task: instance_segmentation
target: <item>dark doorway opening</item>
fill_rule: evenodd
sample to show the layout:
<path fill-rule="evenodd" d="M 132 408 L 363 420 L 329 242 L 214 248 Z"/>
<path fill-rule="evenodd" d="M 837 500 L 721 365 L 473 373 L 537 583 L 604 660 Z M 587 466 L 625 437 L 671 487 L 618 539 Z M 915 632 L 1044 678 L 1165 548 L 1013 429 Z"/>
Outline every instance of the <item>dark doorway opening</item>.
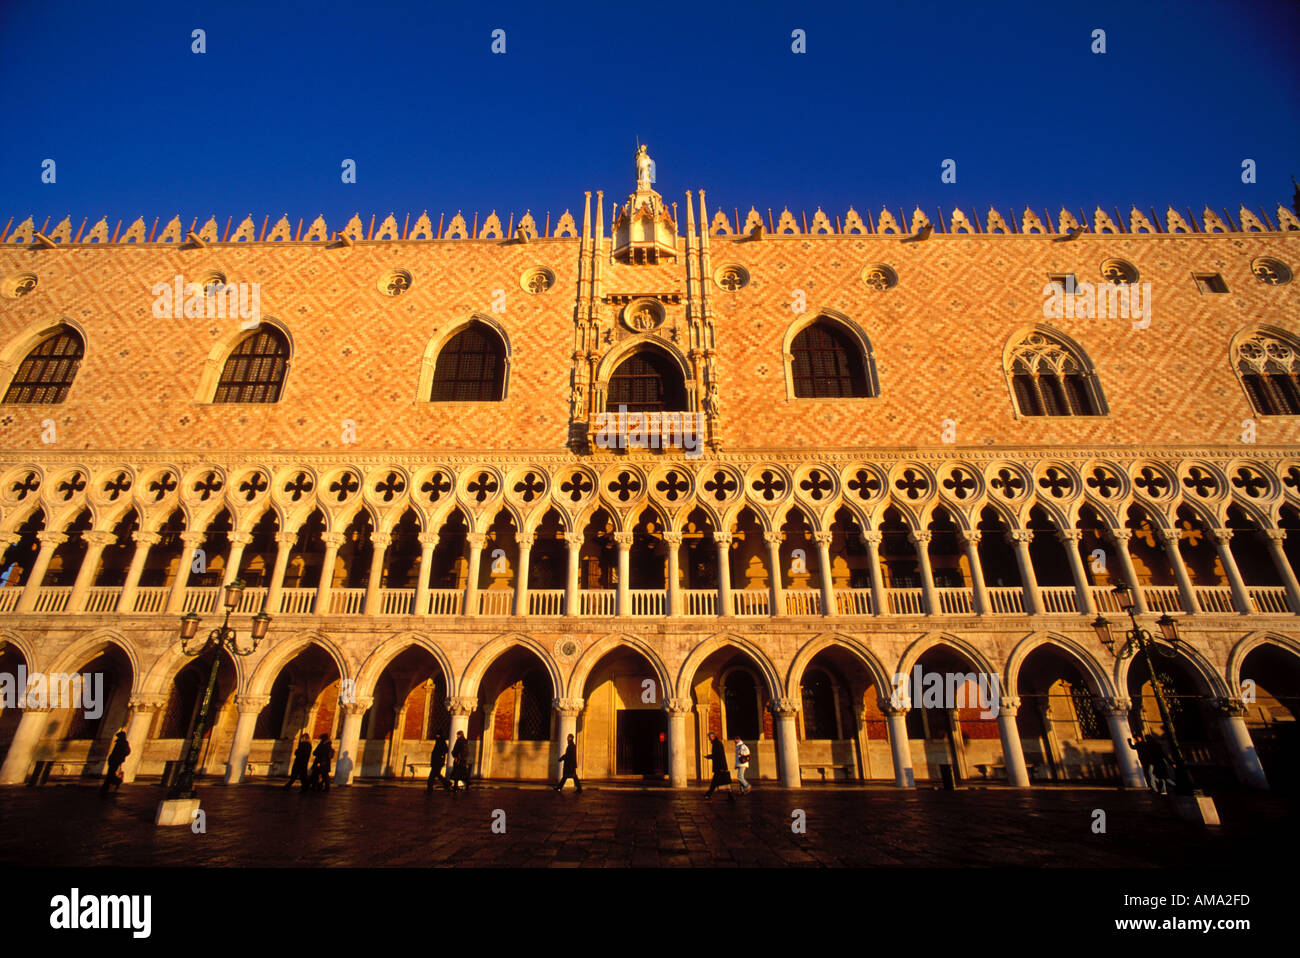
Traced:
<path fill-rule="evenodd" d="M 663 779 L 667 773 L 666 714 L 658 709 L 618 710 L 616 714 L 616 736 L 617 742 L 616 775 L 640 775 L 647 779 Z"/>

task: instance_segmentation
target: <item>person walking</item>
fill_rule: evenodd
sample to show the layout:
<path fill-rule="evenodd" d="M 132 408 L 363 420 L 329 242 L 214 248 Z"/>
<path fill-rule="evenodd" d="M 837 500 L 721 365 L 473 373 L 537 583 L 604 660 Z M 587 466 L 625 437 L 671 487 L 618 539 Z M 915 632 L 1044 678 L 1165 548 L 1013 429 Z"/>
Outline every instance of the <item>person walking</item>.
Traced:
<path fill-rule="evenodd" d="M 569 734 L 567 738 L 567 747 L 560 761 L 562 766 L 560 782 L 554 787 L 557 792 L 562 791 L 565 782 L 571 777 L 575 783 L 577 792 L 581 794 L 582 788 L 581 783 L 577 775 L 576 768 L 577 759 L 575 739 L 573 734 Z"/>
<path fill-rule="evenodd" d="M 712 771 L 712 778 L 709 788 L 706 793 L 706 799 L 710 798 L 713 793 L 721 784 L 728 787 L 728 800 L 734 803 L 735 799 L 731 786 L 731 780 L 726 751 L 724 744 L 713 732 L 709 732 L 708 737 L 712 745 L 711 755 Z"/>
<path fill-rule="evenodd" d="M 313 789 L 328 792 L 330 784 L 330 768 L 334 753 L 328 734 L 323 734 L 313 753 L 314 761 L 311 770 L 310 782 Z"/>
<path fill-rule="evenodd" d="M 463 731 L 457 731 L 457 738 L 451 752 L 453 761 L 451 775 L 451 786 L 454 791 L 461 782 L 468 791 L 469 767 L 469 747 Z"/>
<path fill-rule="evenodd" d="M 295 782 L 301 780 L 302 790 L 306 790 L 308 786 L 309 767 L 312 755 L 312 748 L 307 733 L 302 733 L 295 749 L 289 780 L 284 787 L 289 790 Z"/>
<path fill-rule="evenodd" d="M 739 735 L 735 739 L 737 780 L 740 786 L 742 795 L 746 794 L 752 787 L 746 780 L 745 775 L 750 759 L 750 751 Z"/>
<path fill-rule="evenodd" d="M 435 781 L 440 783 L 444 789 L 450 789 L 451 783 L 443 773 L 449 750 L 445 737 L 440 732 L 436 738 L 435 744 L 431 756 L 431 767 L 426 789 L 426 794 L 434 788 Z"/>
<path fill-rule="evenodd" d="M 100 795 L 107 795 L 111 789 L 115 790 L 120 786 L 123 776 L 121 768 L 131 751 L 124 731 L 117 731 L 114 742 L 107 760 L 107 766 L 105 776 L 100 791 Z"/>

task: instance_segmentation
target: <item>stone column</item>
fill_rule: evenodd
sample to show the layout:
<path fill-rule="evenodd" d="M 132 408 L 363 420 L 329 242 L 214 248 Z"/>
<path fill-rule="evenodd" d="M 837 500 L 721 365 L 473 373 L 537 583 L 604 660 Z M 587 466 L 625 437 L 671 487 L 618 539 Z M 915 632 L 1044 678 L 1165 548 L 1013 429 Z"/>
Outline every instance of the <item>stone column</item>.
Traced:
<path fill-rule="evenodd" d="M 580 566 L 580 551 L 585 539 L 584 534 L 571 532 L 564 535 L 567 546 L 567 557 L 568 561 L 566 582 L 565 611 L 565 616 L 576 616 L 580 614 L 579 578 Z"/>
<path fill-rule="evenodd" d="M 335 532 L 325 532 L 322 537 L 325 547 L 320 578 L 318 585 L 315 606 L 315 613 L 319 615 L 330 615 L 330 605 L 333 580 L 338 552 L 345 538 L 343 533 Z"/>
<path fill-rule="evenodd" d="M 686 788 L 688 783 L 688 751 L 689 739 L 687 721 L 693 709 L 690 698 L 667 698 L 663 701 L 668 720 L 667 739 L 670 788 Z"/>
<path fill-rule="evenodd" d="M 1126 699 L 1105 699 L 1103 703 L 1103 708 L 1112 740 L 1116 760 L 1124 787 L 1142 789 L 1148 786 L 1135 749 L 1129 743 L 1132 733 L 1129 723 L 1130 701 Z"/>
<path fill-rule="evenodd" d="M 868 565 L 871 583 L 873 614 L 878 616 L 890 614 L 887 602 L 880 565 L 879 548 L 883 535 L 880 531 L 868 531 L 862 532 L 862 538 L 866 546 L 868 554 Z"/>
<path fill-rule="evenodd" d="M 1202 611 L 1179 548 L 1181 533 L 1178 528 L 1159 530 L 1164 542 L 1165 551 L 1174 572 L 1179 588 L 1182 607 L 1185 612 L 1194 614 Z"/>
<path fill-rule="evenodd" d="M 1066 529 L 1057 532 L 1057 537 L 1065 552 L 1069 563 L 1076 590 L 1076 601 L 1078 610 L 1081 614 L 1095 615 L 1097 611 L 1084 565 L 1078 547 L 1083 535 L 1082 530 L 1076 529 Z"/>
<path fill-rule="evenodd" d="M 430 585 L 432 556 L 440 537 L 437 533 L 421 533 L 418 538 L 421 545 L 421 554 L 413 614 L 422 616 L 430 614 L 430 598 L 431 592 Z"/>
<path fill-rule="evenodd" d="M 1288 531 L 1281 529 L 1264 529 L 1269 551 L 1286 590 L 1289 608 L 1293 613 L 1300 614 L 1300 583 L 1286 556 L 1283 543 Z"/>
<path fill-rule="evenodd" d="M 238 716 L 230 749 L 224 781 L 228 785 L 243 783 L 258 716 L 270 701 L 270 695 L 236 695 L 235 700 Z"/>
<path fill-rule="evenodd" d="M 717 549 L 718 603 L 718 614 L 721 618 L 733 615 L 732 602 L 732 590 L 730 576 L 729 554 L 732 541 L 732 536 L 728 533 L 720 533 L 714 532 L 714 538 Z"/>
<path fill-rule="evenodd" d="M 281 600 L 283 589 L 283 582 L 292 548 L 298 539 L 298 532 L 281 532 L 276 534 L 277 551 L 275 563 L 269 585 L 265 605 L 266 612 L 271 615 L 278 614 L 281 610 Z"/>
<path fill-rule="evenodd" d="M 457 733 L 464 732 L 469 743 L 468 735 L 469 719 L 471 714 L 478 706 L 477 698 L 470 696 L 453 696 L 446 699 L 446 706 L 450 716 L 449 733 L 448 737 L 449 749 L 448 762 L 451 762 L 450 751 L 455 745 Z M 484 736 L 491 735 L 490 726 L 485 723 Z M 477 769 L 471 768 L 471 774 Z M 473 762 L 471 757 L 471 766 Z"/>
<path fill-rule="evenodd" d="M 632 545 L 634 533 L 622 531 L 612 534 L 618 546 L 617 571 L 618 577 L 616 615 L 621 616 L 631 616 L 630 583 L 630 549 Z"/>
<path fill-rule="evenodd" d="M 62 533 L 46 531 L 36 533 L 41 545 L 29 576 L 15 610 L 17 612 L 33 612 L 39 590 L 53 555 L 58 546 L 67 540 L 68 536 Z"/>
<path fill-rule="evenodd" d="M 982 563 L 979 555 L 978 546 L 983 534 L 980 530 L 960 530 L 959 535 L 965 548 L 970 573 L 974 610 L 977 615 L 991 615 L 992 609 L 982 568 Z"/>
<path fill-rule="evenodd" d="M 833 535 L 830 531 L 819 531 L 814 533 L 814 538 L 817 547 L 819 563 L 819 575 L 823 616 L 832 616 L 837 614 L 831 569 L 831 559 L 829 549 Z"/>
<path fill-rule="evenodd" d="M 1249 787 L 1262 790 L 1270 789 L 1267 778 L 1244 720 L 1247 707 L 1238 699 L 1220 699 L 1218 703 L 1225 743 L 1229 750 L 1238 779 Z"/>
<path fill-rule="evenodd" d="M 780 564 L 779 548 L 783 537 L 779 531 L 769 531 L 764 533 L 764 539 L 767 545 L 770 580 L 770 594 L 771 606 L 770 615 L 775 616 L 783 616 L 787 614 Z"/>
<path fill-rule="evenodd" d="M 937 591 L 934 584 L 930 559 L 928 552 L 928 547 L 933 535 L 929 530 L 909 531 L 908 537 L 915 547 L 921 579 L 926 608 L 929 615 L 938 615 L 942 612 Z"/>
<path fill-rule="evenodd" d="M 462 615 L 469 616 L 479 616 L 479 578 L 482 550 L 486 542 L 487 537 L 485 533 L 479 532 L 470 532 L 466 537 L 469 549 L 468 565 L 464 599 L 462 609 Z"/>
<path fill-rule="evenodd" d="M 37 748 L 47 726 L 51 709 L 47 708 L 24 708 L 13 738 L 0 769 L 0 785 L 9 784 L 23 784 L 31 770 Z"/>
<path fill-rule="evenodd" d="M 1132 531 L 1126 528 L 1111 528 L 1109 531 L 1115 546 L 1116 554 L 1120 561 L 1123 578 L 1132 591 L 1136 614 L 1143 615 L 1149 612 L 1142 589 L 1138 581 L 1137 573 L 1130 554 L 1128 544 L 1132 537 Z"/>
<path fill-rule="evenodd" d="M 339 708 L 343 714 L 343 723 L 340 733 L 340 739 L 335 768 L 335 785 L 350 785 L 356 774 L 359 762 L 358 750 L 361 724 L 366 711 L 372 706 L 373 698 L 357 696 L 353 702 L 339 702 Z M 345 755 L 348 760 L 345 764 Z"/>
<path fill-rule="evenodd" d="M 148 739 L 148 734 L 156 713 L 167 704 L 164 698 L 132 695 L 129 699 L 126 732 L 130 752 L 122 767 L 124 783 L 134 782 Z"/>
<path fill-rule="evenodd" d="M 196 552 L 206 538 L 206 533 L 201 531 L 187 531 L 180 536 L 184 545 L 166 608 L 166 612 L 175 614 L 183 611 L 186 588 Z"/>
<path fill-rule="evenodd" d="M 242 557 L 247 545 L 252 541 L 252 534 L 247 532 L 232 532 L 227 535 L 230 542 L 223 585 L 229 584 L 239 577 L 239 571 L 242 564 Z"/>
<path fill-rule="evenodd" d="M 1020 705 L 1019 697 L 1002 696 L 998 704 L 998 725 L 1009 785 L 1016 787 L 1030 787 L 1030 781 L 1024 757 L 1022 744 L 1016 720 L 1016 716 Z"/>
<path fill-rule="evenodd" d="M 1234 530 L 1225 528 L 1216 528 L 1209 530 L 1215 543 L 1219 557 L 1228 577 L 1236 610 L 1239 614 L 1250 615 L 1255 611 L 1246 586 L 1231 550 L 1230 543 Z"/>
<path fill-rule="evenodd" d="M 375 616 L 381 614 L 381 605 L 380 588 L 382 583 L 384 558 L 386 551 L 392 540 L 391 532 L 375 532 L 371 534 L 372 554 L 363 609 L 364 615 Z"/>
<path fill-rule="evenodd" d="M 791 699 L 780 699 L 769 703 L 769 707 L 775 720 L 775 733 L 780 779 L 782 787 L 791 788 L 801 788 L 797 735 L 795 720 L 798 708 L 797 703 Z"/>
<path fill-rule="evenodd" d="M 669 616 L 678 616 L 682 614 L 680 589 L 679 584 L 679 552 L 683 539 L 683 534 L 679 532 L 672 532 L 662 535 L 667 551 L 667 575 L 666 579 L 667 593 L 667 612 Z"/>
<path fill-rule="evenodd" d="M 88 531 L 84 535 L 88 545 L 69 600 L 67 611 L 77 613 L 84 611 L 89 591 L 99 569 L 103 550 L 115 541 L 116 537 L 111 531 Z"/>
<path fill-rule="evenodd" d="M 556 717 L 557 736 L 552 748 L 551 763 L 552 774 L 550 780 L 556 783 L 560 782 L 560 761 L 567 747 L 567 736 L 573 733 L 577 742 L 577 720 L 583 708 L 583 698 L 563 699 L 553 699 L 553 707 Z M 579 755 L 579 769 L 583 765 Z"/>
<path fill-rule="evenodd" d="M 1031 530 L 1020 529 L 1010 531 L 1007 535 L 1007 541 L 1014 547 L 1021 578 L 1025 610 L 1027 614 L 1042 614 L 1044 610 L 1041 594 L 1033 567 L 1029 547 L 1033 534 Z"/>
<path fill-rule="evenodd" d="M 131 535 L 136 544 L 117 608 L 118 614 L 131 614 L 134 609 L 140 581 L 150 548 L 161 541 L 161 535 L 155 532 L 137 531 Z"/>
<path fill-rule="evenodd" d="M 535 533 L 529 532 L 523 532 L 516 536 L 519 557 L 517 565 L 513 613 L 517 616 L 528 616 L 528 580 L 530 565 L 530 553 L 536 537 Z"/>
<path fill-rule="evenodd" d="M 906 724 L 907 706 L 895 706 L 889 700 L 881 699 L 879 705 L 887 720 L 889 742 L 895 775 L 895 786 L 902 788 L 915 788 L 915 779 Z"/>

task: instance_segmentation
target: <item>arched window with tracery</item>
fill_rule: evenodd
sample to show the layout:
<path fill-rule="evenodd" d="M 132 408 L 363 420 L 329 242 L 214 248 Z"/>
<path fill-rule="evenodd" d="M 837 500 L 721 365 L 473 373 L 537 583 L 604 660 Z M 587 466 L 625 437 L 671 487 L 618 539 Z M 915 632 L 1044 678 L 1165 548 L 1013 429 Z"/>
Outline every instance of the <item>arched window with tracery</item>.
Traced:
<path fill-rule="evenodd" d="M 872 379 L 868 374 L 868 360 L 855 338 L 835 322 L 819 319 L 795 335 L 791 348 L 791 373 L 795 398 L 835 398 L 868 397 L 873 396 Z"/>
<path fill-rule="evenodd" d="M 264 324 L 259 329 L 242 339 L 231 352 L 226 361 L 213 399 L 213 403 L 242 403 L 249 404 L 274 403 L 279 400 L 289 360 L 289 345 L 286 337 L 278 328 Z"/>
<path fill-rule="evenodd" d="M 628 412 L 640 413 L 689 411 L 682 374 L 670 358 L 657 349 L 641 349 L 624 359 L 611 375 L 607 394 L 606 409 L 614 413 L 625 407 Z"/>
<path fill-rule="evenodd" d="M 1017 408 L 1021 416 L 1092 416 L 1104 414 L 1104 403 L 1100 388 L 1090 363 L 1082 351 L 1042 331 L 1033 331 L 1011 350 L 1009 370 Z"/>
<path fill-rule="evenodd" d="M 57 404 L 64 401 L 75 378 L 84 354 L 84 344 L 80 335 L 70 327 L 61 326 L 44 338 L 23 359 L 9 385 L 3 403 Z"/>
<path fill-rule="evenodd" d="M 456 334 L 444 345 L 437 358 L 430 400 L 437 402 L 492 402 L 504 399 L 505 367 L 505 345 L 499 334 L 481 322 L 473 322 Z"/>
<path fill-rule="evenodd" d="M 1255 412 L 1261 415 L 1300 415 L 1300 345 L 1277 332 L 1260 329 L 1236 342 L 1233 351 L 1233 362 Z"/>

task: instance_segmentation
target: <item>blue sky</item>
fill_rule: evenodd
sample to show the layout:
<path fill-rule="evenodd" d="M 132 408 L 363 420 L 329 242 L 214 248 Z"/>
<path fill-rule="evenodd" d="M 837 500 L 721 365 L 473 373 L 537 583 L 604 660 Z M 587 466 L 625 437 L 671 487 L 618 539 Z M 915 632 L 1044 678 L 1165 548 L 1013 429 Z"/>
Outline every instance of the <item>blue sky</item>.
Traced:
<path fill-rule="evenodd" d="M 583 189 L 602 189 L 620 200 L 632 187 L 635 138 L 648 142 L 665 198 L 680 200 L 685 188 L 706 188 L 713 207 L 807 210 L 945 209 L 1104 207 L 1267 207 L 1292 200 L 1291 174 L 1300 175 L 1300 4 L 1294 0 L 1070 2 L 742 3 L 270 3 L 77 3 L 4 0 L 0 4 L 0 95 L 9 123 L 0 157 L 0 218 L 84 218 L 226 218 L 324 215 L 335 229 L 355 211 L 364 215 L 475 212 L 580 212 Z M 357 161 L 357 184 L 340 182 L 343 159 Z M 191 53 L 191 30 L 206 30 L 207 53 Z M 940 183 L 941 162 L 955 159 L 957 183 Z M 1257 161 L 1257 184 L 1240 182 L 1245 158 Z M 41 184 L 41 162 L 57 162 L 57 183 Z M 795 28 L 806 30 L 807 54 L 790 51 Z M 490 52 L 495 28 L 506 30 L 506 54 Z M 1095 28 L 1106 30 L 1106 54 L 1090 52 Z"/>

